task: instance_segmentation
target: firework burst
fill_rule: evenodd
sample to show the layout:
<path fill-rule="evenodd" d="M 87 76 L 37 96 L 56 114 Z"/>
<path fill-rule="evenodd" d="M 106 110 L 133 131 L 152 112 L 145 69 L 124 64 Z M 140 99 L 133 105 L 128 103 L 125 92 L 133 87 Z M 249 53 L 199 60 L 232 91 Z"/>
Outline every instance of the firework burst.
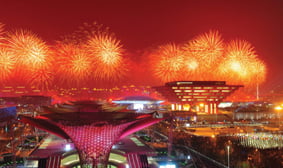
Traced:
<path fill-rule="evenodd" d="M 16 63 L 15 58 L 14 58 L 12 53 L 8 51 L 4 48 L 0 48 L 0 70 L 1 68 L 0 75 L 0 79 L 3 83 L 4 82 L 8 79 L 9 79 L 14 69 L 15 63 Z"/>
<path fill-rule="evenodd" d="M 207 33 L 205 33 L 196 37 L 192 40 L 185 44 L 183 48 L 185 51 L 190 53 L 196 57 L 200 62 L 204 66 L 212 67 L 210 66 L 216 62 L 214 61 L 218 61 L 222 58 L 224 49 L 224 45 L 222 37 L 218 31 L 210 31 Z"/>
<path fill-rule="evenodd" d="M 75 85 L 77 86 L 81 84 L 85 84 L 91 77 L 92 69 L 93 58 L 80 46 L 72 44 L 61 44 L 56 46 L 56 57 L 55 62 L 58 67 L 56 73 L 58 77 L 60 79 L 59 83 L 71 85 Z"/>
<path fill-rule="evenodd" d="M 8 43 L 10 51 L 15 55 L 17 62 L 20 65 L 18 66 L 35 67 L 40 66 L 45 63 L 46 59 L 47 55 L 48 57 L 49 48 L 45 43 L 45 42 L 36 36 L 36 35 L 29 31 L 25 30 L 19 30 L 12 33 L 8 33 Z"/>
<path fill-rule="evenodd" d="M 152 66 L 151 69 L 153 73 L 153 75 L 162 81 L 165 82 L 176 80 L 179 80 L 184 77 L 182 73 L 181 73 L 184 68 L 184 55 L 182 51 L 181 52 L 180 47 L 175 44 L 171 43 L 173 44 L 168 44 L 160 46 L 159 47 L 154 53 L 150 55 L 150 61 Z"/>
<path fill-rule="evenodd" d="M 220 71 L 225 77 L 228 81 L 236 83 L 241 83 L 247 85 L 252 85 L 255 81 L 252 80 L 255 74 L 256 73 L 251 73 L 255 70 L 250 70 L 254 68 L 255 68 L 257 57 L 256 53 L 253 47 L 249 42 L 242 40 L 234 40 L 229 43 L 228 43 L 225 54 L 225 59 L 219 67 Z M 265 76 L 265 73 L 260 74 Z"/>
<path fill-rule="evenodd" d="M 49 55 L 50 50 L 43 40 L 42 40 L 30 31 L 24 30 L 20 29 L 22 30 L 17 30 L 13 32 L 8 32 L 7 35 L 7 42 L 5 43 L 5 47 L 7 48 L 9 52 L 11 52 L 15 60 L 15 68 L 13 72 L 13 77 L 16 82 L 14 83 L 33 85 L 37 83 L 36 80 L 30 80 L 35 78 L 36 77 L 32 75 L 37 73 L 34 72 L 38 72 L 41 71 L 40 67 L 45 67 L 49 65 L 46 65 L 50 58 Z M 28 83 L 31 82 L 33 83 Z"/>
<path fill-rule="evenodd" d="M 190 57 L 187 53 L 184 58 L 184 72 L 186 72 L 182 75 L 185 75 L 187 79 L 194 80 L 199 80 L 199 79 L 201 75 L 200 70 L 199 72 L 200 67 L 199 62 L 195 57 L 191 56 Z"/>
<path fill-rule="evenodd" d="M 47 64 L 44 65 L 40 67 L 36 68 L 35 68 L 31 70 L 31 75 L 29 79 L 28 78 L 28 83 L 32 86 L 34 86 L 42 90 L 49 90 L 52 85 L 54 78 L 54 74 L 53 70 L 51 66 Z"/>
<path fill-rule="evenodd" d="M 127 71 L 127 64 L 125 58 L 122 56 L 123 50 L 119 40 L 118 40 L 112 35 L 110 35 L 106 33 L 100 33 L 89 38 L 88 42 L 86 47 L 89 53 L 93 56 L 95 69 L 94 68 L 95 76 L 96 78 L 106 80 L 115 80 L 119 79 L 124 76 L 126 71 Z"/>
<path fill-rule="evenodd" d="M 266 77 L 266 67 L 264 63 L 262 63 L 264 62 L 258 59 L 254 59 L 254 60 L 250 62 L 250 65 L 248 65 L 251 78 L 250 79 L 250 84 L 256 85 L 260 84 L 264 82 Z"/>

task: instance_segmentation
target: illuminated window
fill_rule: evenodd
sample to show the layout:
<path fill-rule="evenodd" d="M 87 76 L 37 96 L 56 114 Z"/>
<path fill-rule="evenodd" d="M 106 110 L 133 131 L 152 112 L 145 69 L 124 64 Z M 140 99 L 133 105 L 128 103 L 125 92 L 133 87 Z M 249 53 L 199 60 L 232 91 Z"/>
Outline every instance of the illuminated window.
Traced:
<path fill-rule="evenodd" d="M 138 110 L 136 111 L 140 111 L 143 110 L 144 106 L 143 104 L 134 104 L 133 107 L 133 109 Z"/>
<path fill-rule="evenodd" d="M 187 101 L 187 99 L 181 99 L 181 101 Z"/>
<path fill-rule="evenodd" d="M 194 90 L 194 92 L 206 92 L 206 90 Z"/>
<path fill-rule="evenodd" d="M 203 87 L 203 89 L 213 89 L 213 87 Z"/>
<path fill-rule="evenodd" d="M 183 98 L 191 98 L 193 96 L 183 96 Z"/>
<path fill-rule="evenodd" d="M 181 92 L 181 90 L 174 90 L 174 92 Z"/>
<path fill-rule="evenodd" d="M 205 96 L 194 96 L 194 98 L 208 98 Z"/>
<path fill-rule="evenodd" d="M 195 99 L 198 101 L 205 101 L 205 99 Z"/>
<path fill-rule="evenodd" d="M 184 104 L 183 107 L 184 110 L 189 111 L 190 109 L 190 105 L 188 104 Z"/>
<path fill-rule="evenodd" d="M 222 92 L 230 92 L 230 90 L 222 90 Z"/>
<path fill-rule="evenodd" d="M 219 90 L 210 90 L 210 92 L 219 92 Z"/>
<path fill-rule="evenodd" d="M 178 89 L 178 87 L 172 87 L 172 89 Z"/>
<path fill-rule="evenodd" d="M 174 110 L 175 110 L 175 105 L 173 104 L 171 104 L 171 109 Z"/>
<path fill-rule="evenodd" d="M 193 89 L 201 89 L 201 87 L 193 87 Z"/>
<path fill-rule="evenodd" d="M 184 92 L 192 92 L 192 90 L 184 90 Z"/>
<path fill-rule="evenodd" d="M 211 93 L 201 93 L 201 95 L 211 95 Z"/>

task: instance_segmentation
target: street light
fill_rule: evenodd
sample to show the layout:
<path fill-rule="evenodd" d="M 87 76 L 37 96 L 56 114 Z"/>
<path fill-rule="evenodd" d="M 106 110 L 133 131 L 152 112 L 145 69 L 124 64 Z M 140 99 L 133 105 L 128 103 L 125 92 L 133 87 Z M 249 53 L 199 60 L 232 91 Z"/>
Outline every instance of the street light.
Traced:
<path fill-rule="evenodd" d="M 227 154 L 228 152 L 227 159 L 227 164 L 228 168 L 230 167 L 230 160 L 229 156 L 230 152 L 229 154 L 230 146 L 228 144 L 227 149 Z"/>

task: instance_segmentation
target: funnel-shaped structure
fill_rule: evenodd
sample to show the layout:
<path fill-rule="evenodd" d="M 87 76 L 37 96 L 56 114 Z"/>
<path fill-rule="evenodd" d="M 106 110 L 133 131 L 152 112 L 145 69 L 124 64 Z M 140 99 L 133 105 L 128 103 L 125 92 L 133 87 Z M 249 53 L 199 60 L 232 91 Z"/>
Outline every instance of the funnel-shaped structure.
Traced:
<path fill-rule="evenodd" d="M 113 145 L 121 138 L 141 129 L 158 122 L 164 118 L 153 118 L 153 114 L 151 113 L 144 114 L 132 112 L 121 112 L 123 109 L 116 107 L 107 106 L 92 102 L 75 102 L 68 104 L 62 105 L 55 107 L 45 107 L 45 113 L 36 117 L 20 116 L 20 121 L 28 123 L 52 133 L 60 136 L 66 139 L 71 139 L 75 145 L 79 154 L 82 167 L 88 167 L 92 164 L 92 167 L 106 167 L 110 151 Z"/>

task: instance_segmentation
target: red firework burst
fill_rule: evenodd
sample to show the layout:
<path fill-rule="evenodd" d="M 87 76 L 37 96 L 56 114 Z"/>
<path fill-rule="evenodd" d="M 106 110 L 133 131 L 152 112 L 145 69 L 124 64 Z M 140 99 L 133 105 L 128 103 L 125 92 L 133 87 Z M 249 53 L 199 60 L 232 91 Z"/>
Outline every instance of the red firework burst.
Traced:
<path fill-rule="evenodd" d="M 181 52 L 180 47 L 174 44 L 166 44 L 168 45 L 163 45 L 158 48 L 155 52 L 151 54 L 149 59 L 150 61 L 151 67 L 152 73 L 153 71 L 154 76 L 161 80 L 161 81 L 166 82 L 174 80 L 179 80 L 184 77 L 183 76 L 181 72 L 184 68 L 184 55 L 182 51 Z"/>
<path fill-rule="evenodd" d="M 32 84 L 28 82 L 30 82 L 34 85 L 36 80 L 32 81 L 31 79 L 35 79 L 34 75 L 33 77 L 34 72 L 39 71 L 41 67 L 45 67 L 48 65 L 46 65 L 50 58 L 49 55 L 50 50 L 48 46 L 46 45 L 44 41 L 31 32 L 26 30 L 15 30 L 17 31 L 7 33 L 7 41 L 6 45 L 8 50 L 12 53 L 15 59 L 15 66 L 14 77 L 15 83 L 21 84 Z"/>
<path fill-rule="evenodd" d="M 80 84 L 85 84 L 91 77 L 92 71 L 93 59 L 84 49 L 77 45 L 69 44 L 61 44 L 56 47 L 56 58 L 55 62 L 57 66 L 57 70 L 56 73 L 58 77 L 60 79 L 59 83 L 78 86 Z"/>
<path fill-rule="evenodd" d="M 1 82 L 5 82 L 10 78 L 15 67 L 15 62 L 16 64 L 15 58 L 14 58 L 12 53 L 8 51 L 4 48 L 0 48 L 0 70 L 1 68 L 0 74 L 0 78 Z"/>
<path fill-rule="evenodd" d="M 234 40 L 229 43 L 228 43 L 225 54 L 226 57 L 222 64 L 219 66 L 220 72 L 224 75 L 227 80 L 232 82 L 235 83 L 241 83 L 247 86 L 250 86 L 256 84 L 254 83 L 262 82 L 265 78 L 266 72 L 265 74 L 266 69 L 264 65 L 258 58 L 253 46 L 248 42 L 243 40 Z M 258 80 L 253 80 L 256 79 Z"/>
<path fill-rule="evenodd" d="M 86 47 L 89 53 L 93 56 L 94 60 L 95 70 L 94 68 L 95 76 L 96 78 L 106 80 L 115 80 L 119 79 L 124 76 L 128 69 L 127 68 L 127 64 L 125 58 L 122 56 L 123 50 L 119 40 L 118 40 L 112 35 L 110 35 L 106 33 L 101 33 L 88 38 L 90 39 L 88 41 Z"/>
<path fill-rule="evenodd" d="M 199 60 L 199 62 L 205 66 L 211 67 L 211 65 L 218 61 L 222 58 L 224 49 L 224 45 L 222 37 L 218 31 L 208 31 L 210 32 L 199 35 L 192 40 L 185 44 L 183 48 L 186 52 L 190 52 L 193 56 Z"/>
<path fill-rule="evenodd" d="M 44 41 L 31 32 L 26 30 L 19 30 L 17 31 L 8 33 L 8 38 L 7 38 L 10 51 L 15 55 L 17 62 L 18 66 L 35 67 L 40 66 L 46 62 L 46 57 L 48 56 L 49 48 Z"/>

